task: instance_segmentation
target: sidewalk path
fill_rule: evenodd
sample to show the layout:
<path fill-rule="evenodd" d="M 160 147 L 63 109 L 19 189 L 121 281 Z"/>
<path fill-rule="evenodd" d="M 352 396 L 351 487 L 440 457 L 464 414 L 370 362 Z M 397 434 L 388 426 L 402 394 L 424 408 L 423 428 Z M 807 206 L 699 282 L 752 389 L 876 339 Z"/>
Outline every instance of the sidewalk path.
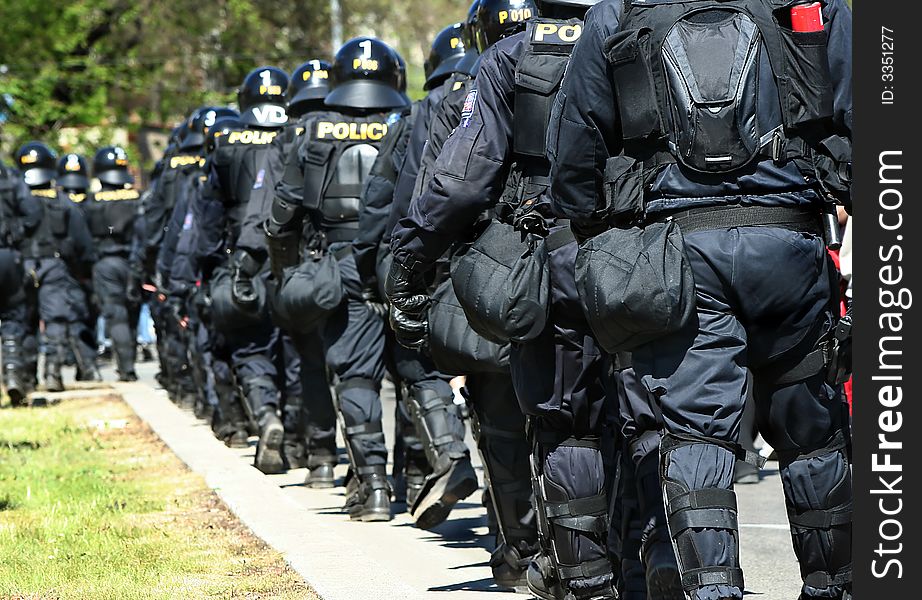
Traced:
<path fill-rule="evenodd" d="M 395 505 L 396 518 L 388 523 L 355 523 L 339 511 L 344 501 L 343 488 L 312 490 L 302 486 L 306 470 L 296 470 L 284 475 L 266 476 L 252 467 L 255 438 L 248 449 L 230 450 L 212 436 L 210 428 L 171 403 L 163 390 L 155 388 L 150 364 L 140 365 L 141 383 L 113 385 L 133 409 L 190 468 L 202 476 L 230 508 L 258 536 L 280 552 L 325 600 L 403 599 L 480 600 L 527 598 L 494 587 L 488 563 L 490 543 L 479 492 L 457 506 L 451 519 L 432 533 L 417 529 L 402 505 Z M 776 463 L 769 463 L 768 475 L 760 484 L 738 487 L 744 567 L 748 589 L 754 598 L 769 600 L 795 600 L 800 589 L 797 566 L 791 548 Z M 392 418 L 384 424 L 390 445 L 393 437 L 393 395 L 385 395 L 385 414 Z M 345 456 L 341 454 L 337 477 L 345 475 Z"/>

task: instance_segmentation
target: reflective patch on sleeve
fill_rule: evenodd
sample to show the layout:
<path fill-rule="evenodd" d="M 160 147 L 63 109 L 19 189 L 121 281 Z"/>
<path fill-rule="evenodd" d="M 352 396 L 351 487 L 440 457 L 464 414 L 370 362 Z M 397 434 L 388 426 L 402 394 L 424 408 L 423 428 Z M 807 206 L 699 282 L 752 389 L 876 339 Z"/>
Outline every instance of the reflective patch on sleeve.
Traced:
<path fill-rule="evenodd" d="M 255 180 L 252 190 L 256 190 L 260 189 L 263 187 L 265 176 L 265 169 L 260 169 L 257 174 Z"/>
<path fill-rule="evenodd" d="M 466 98 L 462 108 L 460 126 L 464 128 L 468 128 L 476 105 L 478 94 L 477 90 L 472 90 Z"/>

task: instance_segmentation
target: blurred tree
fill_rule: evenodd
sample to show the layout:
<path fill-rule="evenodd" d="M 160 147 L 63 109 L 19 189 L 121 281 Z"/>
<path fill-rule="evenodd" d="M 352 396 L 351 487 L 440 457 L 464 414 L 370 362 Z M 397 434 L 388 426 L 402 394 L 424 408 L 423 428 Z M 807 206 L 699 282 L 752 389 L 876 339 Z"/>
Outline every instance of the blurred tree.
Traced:
<path fill-rule="evenodd" d="M 143 127 L 171 127 L 197 105 L 233 103 L 235 87 L 248 71 L 262 64 L 275 64 L 289 71 L 308 58 L 331 56 L 329 0 L 204 0 L 45 0 L 41 3 L 18 0 L 0 0 L 4 34 L 0 38 L 0 94 L 9 94 L 14 102 L 0 133 L 0 148 L 6 157 L 21 143 L 34 137 L 54 142 L 61 127 L 94 128 L 94 135 L 81 138 L 68 151 L 91 152 L 94 141 L 116 127 L 134 132 Z M 411 66 L 411 95 L 420 96 L 422 64 L 432 37 L 439 29 L 464 17 L 467 0 L 341 0 L 345 39 L 359 35 L 376 35 L 396 46 Z"/>

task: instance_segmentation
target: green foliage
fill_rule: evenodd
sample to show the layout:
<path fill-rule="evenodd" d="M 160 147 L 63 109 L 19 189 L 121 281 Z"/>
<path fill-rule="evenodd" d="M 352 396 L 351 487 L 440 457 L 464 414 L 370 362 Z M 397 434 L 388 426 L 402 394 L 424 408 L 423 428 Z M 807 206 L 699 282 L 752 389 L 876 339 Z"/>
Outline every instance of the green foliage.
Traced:
<path fill-rule="evenodd" d="M 173 0 L 167 3 L 154 0 L 46 0 L 39 2 L 0 0 L 4 32 L 0 39 L 0 62 L 6 72 L 0 71 L 0 94 L 9 93 L 16 102 L 0 134 L 0 151 L 7 157 L 18 145 L 30 139 L 44 139 L 54 144 L 61 128 L 94 128 L 93 135 L 78 133 L 76 145 L 62 149 L 92 153 L 93 139 L 109 137 L 114 129 L 127 129 L 131 134 L 143 127 L 170 128 L 198 105 L 233 103 L 235 88 L 249 70 L 263 64 L 276 64 L 290 71 L 308 58 L 332 56 L 329 0 L 276 0 L 268 3 L 255 0 Z M 411 96 L 421 96 L 422 64 L 435 31 L 465 16 L 468 3 L 457 0 L 341 0 L 345 39 L 366 34 L 377 35 L 398 47 L 410 66 Z"/>

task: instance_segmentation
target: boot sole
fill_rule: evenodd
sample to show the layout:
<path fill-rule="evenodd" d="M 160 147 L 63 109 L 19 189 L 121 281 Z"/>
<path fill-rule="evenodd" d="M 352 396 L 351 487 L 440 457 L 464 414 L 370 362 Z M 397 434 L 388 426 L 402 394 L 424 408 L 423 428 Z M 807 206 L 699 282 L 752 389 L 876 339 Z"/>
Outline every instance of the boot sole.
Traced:
<path fill-rule="evenodd" d="M 383 522 L 390 521 L 392 517 L 389 509 L 387 512 L 379 511 L 365 511 L 363 510 L 358 519 L 363 522 Z"/>
<path fill-rule="evenodd" d="M 419 496 L 410 513 L 416 518 L 416 527 L 427 530 L 436 527 L 445 521 L 448 517 L 455 504 L 473 494 L 480 486 L 470 462 L 464 464 L 459 461 L 451 466 L 446 474 L 436 480 Z"/>
<path fill-rule="evenodd" d="M 284 434 L 284 429 L 280 426 L 276 426 L 266 431 L 260 439 L 255 464 L 256 468 L 266 474 L 279 474 L 284 472 L 284 461 L 281 452 Z"/>
<path fill-rule="evenodd" d="M 664 566 L 647 572 L 646 578 L 648 594 L 647 593 L 648 600 L 685 600 L 686 597 L 681 584 L 681 579 L 677 568 L 669 566 Z"/>
<path fill-rule="evenodd" d="M 7 390 L 12 408 L 23 407 L 27 405 L 26 399 L 26 395 L 22 391 L 18 389 L 13 388 Z"/>
<path fill-rule="evenodd" d="M 331 489 L 335 487 L 335 482 L 331 481 L 313 481 L 309 482 L 305 482 L 305 486 L 311 489 Z"/>

